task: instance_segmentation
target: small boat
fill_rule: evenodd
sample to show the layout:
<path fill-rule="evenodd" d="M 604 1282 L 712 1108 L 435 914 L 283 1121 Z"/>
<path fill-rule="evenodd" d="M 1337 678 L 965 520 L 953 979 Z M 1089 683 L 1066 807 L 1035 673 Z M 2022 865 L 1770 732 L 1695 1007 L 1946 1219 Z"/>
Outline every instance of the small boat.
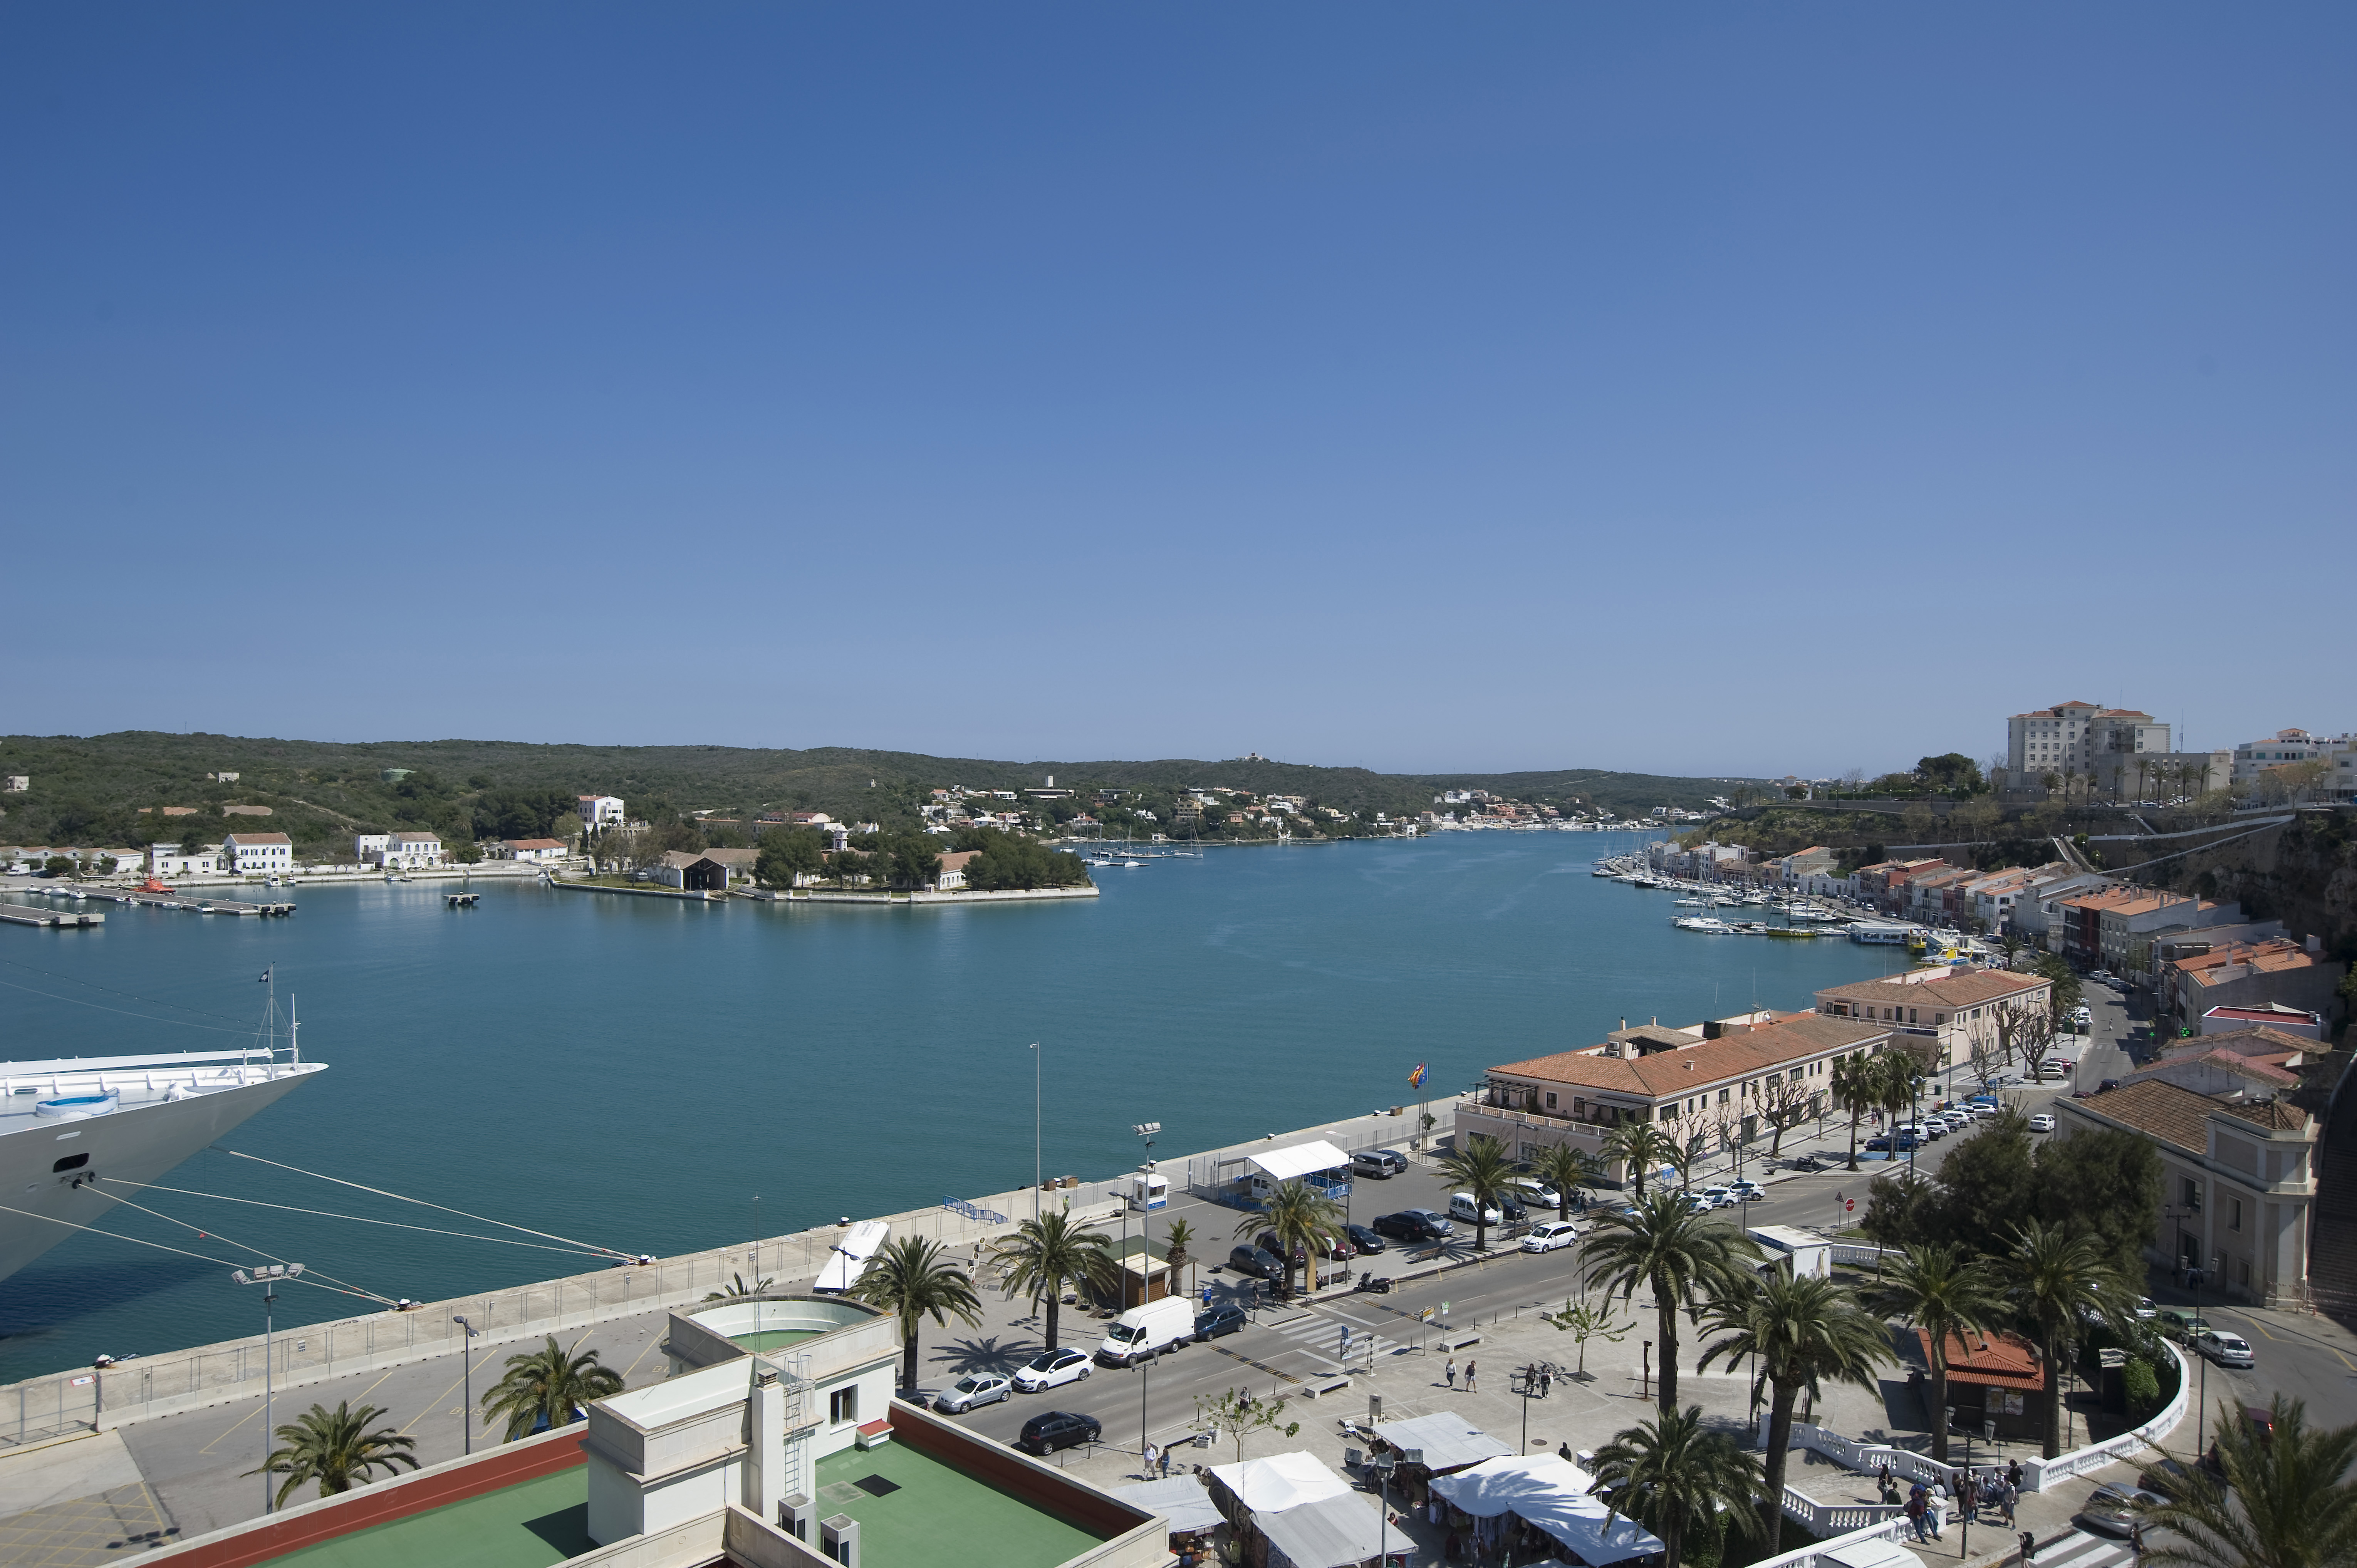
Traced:
<path fill-rule="evenodd" d="M 1681 917 L 1674 918 L 1672 922 L 1676 929 L 1707 934 L 1736 934 L 1736 928 L 1714 917 Z"/>

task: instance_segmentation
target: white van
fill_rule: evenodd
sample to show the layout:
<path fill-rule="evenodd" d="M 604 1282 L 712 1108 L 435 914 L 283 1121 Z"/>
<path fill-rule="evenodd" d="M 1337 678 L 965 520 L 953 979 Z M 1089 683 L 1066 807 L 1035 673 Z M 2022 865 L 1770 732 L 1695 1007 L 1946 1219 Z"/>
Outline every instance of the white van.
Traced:
<path fill-rule="evenodd" d="M 1354 1152 L 1351 1156 L 1353 1174 L 1383 1180 L 1405 1173 L 1408 1167 L 1406 1159 L 1396 1151 L 1386 1149 L 1367 1149 Z"/>
<path fill-rule="evenodd" d="M 1478 1208 L 1470 1193 L 1459 1192 L 1451 1195 L 1448 1212 L 1451 1219 L 1468 1223 L 1494 1227 L 1501 1225 L 1505 1217 L 1497 1207 L 1491 1206 Z"/>
<path fill-rule="evenodd" d="M 1192 1340 L 1196 1311 L 1188 1297 L 1166 1297 L 1124 1312 L 1113 1324 L 1096 1352 L 1097 1359 L 1109 1366 L 1125 1367 L 1176 1349 Z"/>

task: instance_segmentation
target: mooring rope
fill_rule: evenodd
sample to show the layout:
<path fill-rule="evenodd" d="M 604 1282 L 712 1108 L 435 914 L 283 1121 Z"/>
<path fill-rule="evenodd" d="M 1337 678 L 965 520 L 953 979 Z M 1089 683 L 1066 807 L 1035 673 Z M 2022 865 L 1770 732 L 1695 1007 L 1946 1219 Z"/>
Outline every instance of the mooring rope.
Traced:
<path fill-rule="evenodd" d="M 487 1223 L 566 1244 L 599 1256 L 631 1261 L 634 1254 L 500 1220 L 449 1207 L 314 1172 L 217 1145 L 209 1145 L 216 1151 L 365 1192 L 457 1215 L 480 1223 Z"/>
<path fill-rule="evenodd" d="M 244 1265 L 132 1236 L 106 1230 L 1 1204 L 0 1210 L 57 1224 L 67 1228 L 193 1258 L 235 1271 Z M 287 1276 L 285 1283 L 312 1284 L 333 1293 L 361 1296 L 366 1299 L 382 1301 L 385 1299 L 365 1292 L 312 1281 L 307 1271 L 304 1276 Z"/>
<path fill-rule="evenodd" d="M 120 1196 L 109 1195 L 113 1200 L 164 1221 L 195 1232 L 201 1238 L 212 1238 L 236 1248 L 253 1252 L 274 1263 L 285 1264 L 290 1261 L 262 1248 L 175 1218 Z M 389 1305 L 394 1305 L 393 1300 L 320 1271 L 307 1266 L 304 1278 L 314 1272 L 352 1294 L 378 1301 Z"/>
<path fill-rule="evenodd" d="M 109 1183 L 337 1219 L 479 1241 L 586 1256 L 608 1256 L 604 1251 L 579 1247 L 562 1247 L 506 1238 L 485 1236 L 442 1228 L 426 1227 L 226 1195 L 209 1193 L 156 1184 L 130 1182 L 125 1179 L 102 1176 L 95 1178 Z"/>

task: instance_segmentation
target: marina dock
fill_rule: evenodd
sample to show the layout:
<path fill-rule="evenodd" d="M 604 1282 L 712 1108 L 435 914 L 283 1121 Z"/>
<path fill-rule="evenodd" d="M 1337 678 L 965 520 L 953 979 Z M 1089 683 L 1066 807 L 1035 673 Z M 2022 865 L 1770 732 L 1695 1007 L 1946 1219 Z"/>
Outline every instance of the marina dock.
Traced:
<path fill-rule="evenodd" d="M 104 914 L 70 909 L 45 908 L 15 904 L 0 903 L 0 922 L 38 927 L 80 927 L 102 925 L 105 918 Z"/>

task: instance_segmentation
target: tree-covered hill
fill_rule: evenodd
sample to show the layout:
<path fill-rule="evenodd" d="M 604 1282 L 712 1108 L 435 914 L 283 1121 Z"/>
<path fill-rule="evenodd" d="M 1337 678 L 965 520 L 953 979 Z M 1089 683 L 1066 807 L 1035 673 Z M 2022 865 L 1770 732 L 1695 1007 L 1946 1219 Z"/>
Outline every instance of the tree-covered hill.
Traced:
<path fill-rule="evenodd" d="M 1008 761 L 833 747 L 801 750 L 708 746 L 602 746 L 469 740 L 345 743 L 125 731 L 92 737 L 0 736 L 0 773 L 28 775 L 31 789 L 1 798 L 0 842 L 21 844 L 114 846 L 199 836 L 210 842 L 237 825 L 289 832 L 307 857 L 350 849 L 353 832 L 428 828 L 452 839 L 546 834 L 579 793 L 621 796 L 632 816 L 661 822 L 700 810 L 747 821 L 765 810 L 813 810 L 894 828 L 916 825 L 918 806 L 938 787 L 1017 790 L 1053 779 L 1088 806 L 1099 789 L 1123 789 L 1133 806 L 1165 807 L 1180 789 L 1208 787 L 1302 797 L 1358 821 L 1414 815 L 1446 789 L 1481 789 L 1519 800 L 1639 814 L 1659 805 L 1697 808 L 1738 782 L 1578 769 L 1507 774 L 1397 775 L 1265 760 Z M 269 807 L 267 820 L 222 813 L 227 805 Z M 164 815 L 163 807 L 197 808 L 194 815 Z"/>

